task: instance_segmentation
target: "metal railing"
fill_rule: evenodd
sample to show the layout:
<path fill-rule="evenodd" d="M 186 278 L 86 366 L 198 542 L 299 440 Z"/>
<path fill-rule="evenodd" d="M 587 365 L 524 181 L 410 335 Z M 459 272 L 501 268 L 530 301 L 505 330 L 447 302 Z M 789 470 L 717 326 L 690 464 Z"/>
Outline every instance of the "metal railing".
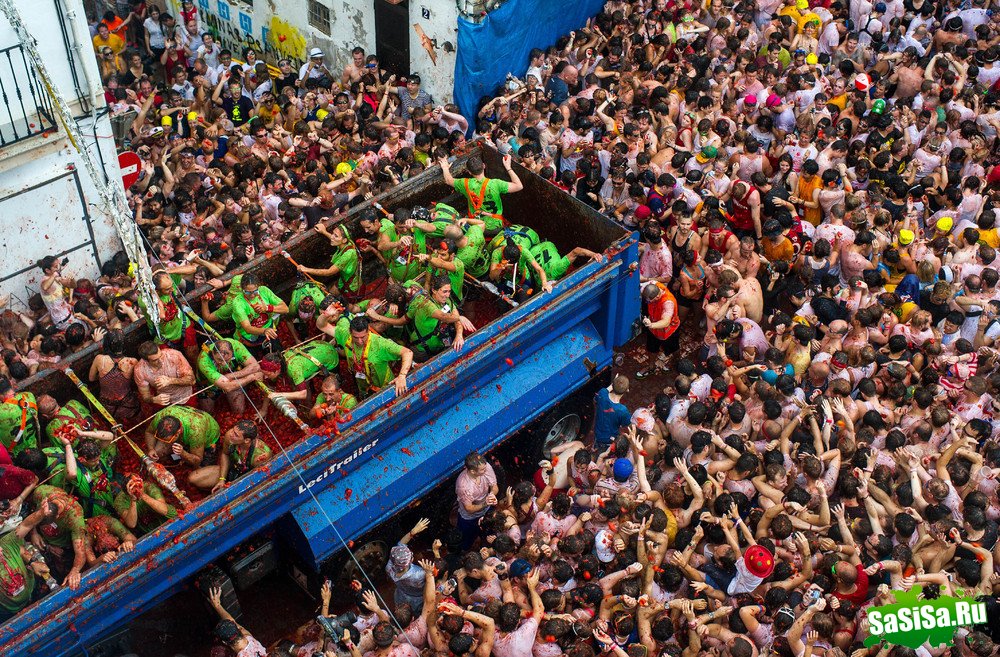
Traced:
<path fill-rule="evenodd" d="M 0 147 L 7 146 L 55 129 L 55 117 L 50 98 L 40 81 L 33 66 L 29 63 L 21 45 L 15 45 L 0 49 L 0 122 Z"/>

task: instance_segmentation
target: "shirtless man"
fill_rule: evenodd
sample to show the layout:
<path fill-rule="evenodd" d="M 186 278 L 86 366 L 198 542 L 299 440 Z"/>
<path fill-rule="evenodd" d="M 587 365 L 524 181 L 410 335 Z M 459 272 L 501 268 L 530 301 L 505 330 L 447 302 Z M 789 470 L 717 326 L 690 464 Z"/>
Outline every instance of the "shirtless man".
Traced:
<path fill-rule="evenodd" d="M 727 257 L 726 264 L 730 265 L 734 268 L 745 278 L 755 278 L 760 266 L 760 258 L 755 249 L 754 240 L 750 237 L 745 237 L 740 240 L 738 250 Z"/>
<path fill-rule="evenodd" d="M 352 52 L 352 59 L 344 68 L 342 73 L 341 82 L 344 87 L 349 87 L 353 82 L 358 82 L 366 71 L 365 64 L 365 52 L 363 48 L 359 47 L 355 47 Z"/>
<path fill-rule="evenodd" d="M 897 99 L 913 98 L 917 94 L 924 79 L 924 68 L 919 65 L 916 49 L 911 47 L 903 51 L 901 60 L 896 69 L 889 78 L 889 84 L 897 84 L 895 95 Z"/>

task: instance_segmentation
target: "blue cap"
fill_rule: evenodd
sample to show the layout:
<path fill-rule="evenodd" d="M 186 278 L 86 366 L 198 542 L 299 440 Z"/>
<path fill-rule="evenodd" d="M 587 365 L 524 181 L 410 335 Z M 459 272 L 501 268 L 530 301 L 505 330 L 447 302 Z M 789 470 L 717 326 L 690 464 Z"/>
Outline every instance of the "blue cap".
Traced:
<path fill-rule="evenodd" d="M 619 458 L 615 460 L 613 467 L 613 475 L 616 480 L 622 482 L 626 481 L 631 475 L 633 473 L 634 467 L 631 461 L 626 458 Z"/>
<path fill-rule="evenodd" d="M 514 560 L 510 565 L 508 571 L 511 576 L 518 577 L 524 576 L 531 571 L 532 566 L 527 560 L 518 558 Z"/>
<path fill-rule="evenodd" d="M 884 14 L 888 8 L 884 2 L 876 2 L 873 8 L 874 13 L 875 12 Z"/>

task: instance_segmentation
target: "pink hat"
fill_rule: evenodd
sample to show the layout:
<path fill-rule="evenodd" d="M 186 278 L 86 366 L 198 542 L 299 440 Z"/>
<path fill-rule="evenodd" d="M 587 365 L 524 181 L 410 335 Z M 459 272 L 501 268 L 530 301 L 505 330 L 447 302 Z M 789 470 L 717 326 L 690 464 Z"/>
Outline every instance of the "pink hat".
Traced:
<path fill-rule="evenodd" d="M 777 106 L 781 104 L 781 99 L 777 94 L 771 93 L 767 98 L 765 103 L 768 108 L 772 108 Z"/>
<path fill-rule="evenodd" d="M 744 105 L 757 105 L 757 99 L 756 95 L 750 94 L 744 98 Z"/>

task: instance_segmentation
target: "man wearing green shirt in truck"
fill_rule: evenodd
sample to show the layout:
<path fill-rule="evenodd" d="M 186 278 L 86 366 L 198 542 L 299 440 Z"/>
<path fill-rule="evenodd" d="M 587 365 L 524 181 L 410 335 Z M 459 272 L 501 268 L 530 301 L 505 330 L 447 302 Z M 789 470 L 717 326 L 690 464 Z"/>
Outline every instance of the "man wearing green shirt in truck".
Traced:
<path fill-rule="evenodd" d="M 218 464 L 203 467 L 192 473 L 190 480 L 192 484 L 203 490 L 210 490 L 213 494 L 222 489 L 226 483 L 231 482 L 263 464 L 272 458 L 272 452 L 269 446 L 259 439 L 259 431 L 253 421 L 244 419 L 239 421 L 223 435 L 219 452 Z"/>
<path fill-rule="evenodd" d="M 286 319 L 286 323 L 296 343 L 314 336 L 317 310 L 325 295 L 323 291 L 317 284 L 307 281 L 299 281 L 292 292 L 289 304 L 289 313 Z"/>
<path fill-rule="evenodd" d="M 490 264 L 489 255 L 486 250 L 486 241 L 483 229 L 483 222 L 476 219 L 465 219 L 461 223 L 448 226 L 443 232 L 443 237 L 455 241 L 457 248 L 456 257 L 463 262 L 465 271 L 475 278 L 481 278 L 488 273 Z"/>
<path fill-rule="evenodd" d="M 602 255 L 581 247 L 574 248 L 565 256 L 560 256 L 557 248 L 551 241 L 545 241 L 530 249 L 530 253 L 545 273 L 549 281 L 556 281 L 564 276 L 577 258 L 582 257 L 588 257 L 599 262 L 605 260 Z"/>
<path fill-rule="evenodd" d="M 413 351 L 370 331 L 368 317 L 358 316 L 350 320 L 350 340 L 344 345 L 345 357 L 350 371 L 354 374 L 360 395 L 364 398 L 382 389 L 390 383 L 394 383 L 396 392 L 399 397 L 407 391 L 406 378 L 413 362 Z M 391 366 L 395 361 L 400 361 L 400 370 L 398 375 L 394 376 Z"/>
<path fill-rule="evenodd" d="M 349 411 L 354 409 L 358 403 L 356 397 L 341 390 L 339 375 L 331 374 L 323 380 L 321 391 L 317 396 L 312 408 L 313 417 L 324 419 L 341 411 Z"/>
<path fill-rule="evenodd" d="M 434 248 L 430 254 L 418 256 L 420 262 L 426 264 L 429 280 L 443 275 L 447 277 L 451 284 L 451 299 L 456 308 L 463 302 L 463 290 L 465 275 L 465 263 L 456 257 L 457 251 L 457 245 L 453 240 L 443 238 L 435 241 Z"/>
<path fill-rule="evenodd" d="M 306 267 L 298 263 L 297 268 L 300 272 L 313 276 L 327 277 L 336 276 L 335 284 L 341 293 L 348 297 L 356 296 L 359 292 L 361 283 L 361 262 L 357 248 L 352 240 L 346 227 L 342 224 L 334 227 L 332 232 L 328 231 L 323 224 L 318 224 L 315 228 L 321 234 L 328 238 L 334 250 L 329 267 L 322 269 Z"/>
<path fill-rule="evenodd" d="M 64 405 L 60 406 L 56 400 L 48 395 L 41 395 L 38 400 L 38 410 L 41 418 L 47 422 L 46 431 L 50 445 L 59 449 L 63 449 L 63 443 L 56 437 L 61 433 L 70 431 L 69 426 L 74 430 L 66 435 L 75 446 L 81 431 L 92 431 L 96 426 L 91 413 L 82 403 L 76 400 L 70 400 Z"/>
<path fill-rule="evenodd" d="M 535 292 L 532 283 L 533 278 L 545 293 L 552 290 L 552 284 L 548 279 L 546 274 L 528 250 L 523 248 L 512 240 L 507 242 L 503 248 L 494 250 L 491 255 L 491 263 L 489 275 L 490 280 L 497 284 L 502 293 L 510 295 L 516 302 L 523 302 Z"/>
<path fill-rule="evenodd" d="M 228 288 L 223 295 L 223 303 L 213 312 L 209 306 L 210 299 L 208 294 L 202 295 L 201 300 L 202 311 L 201 316 L 207 321 L 212 322 L 222 320 L 228 320 L 232 319 L 232 314 L 235 298 L 242 296 L 242 274 L 234 275 L 231 280 Z M 208 281 L 211 286 L 217 290 L 226 285 L 215 277 Z"/>
<path fill-rule="evenodd" d="M 31 496 L 33 503 L 42 512 L 42 517 L 32 533 L 32 542 L 39 546 L 46 561 L 56 578 L 63 577 L 63 584 L 73 590 L 79 587 L 81 573 L 86 561 L 85 546 L 85 523 L 83 509 L 69 494 L 50 485 L 43 484 L 36 487 Z"/>
<path fill-rule="evenodd" d="M 277 335 L 277 324 L 279 316 L 288 311 L 288 305 L 267 287 L 260 284 L 258 277 L 253 273 L 243 275 L 240 286 L 242 294 L 233 298 L 232 320 L 236 325 L 236 334 L 242 343 L 251 349 L 262 353 L 281 350 Z"/>
<path fill-rule="evenodd" d="M 114 456 L 109 450 L 103 449 L 97 441 L 90 439 L 81 440 L 75 451 L 67 439 L 63 438 L 66 448 L 66 488 L 81 504 L 86 518 L 101 515 L 115 515 L 115 497 L 123 491 L 123 479 L 113 470 Z"/>
<path fill-rule="evenodd" d="M 466 329 L 475 330 L 470 322 L 458 313 L 451 301 L 452 290 L 449 277 L 441 275 L 431 279 L 428 293 L 418 294 L 410 303 L 407 314 L 411 321 L 410 343 L 418 362 L 423 362 L 451 345 L 458 352 L 464 344 L 464 333 Z"/>
<path fill-rule="evenodd" d="M 159 334 L 161 343 L 184 353 L 190 361 L 196 357 L 198 348 L 194 326 L 190 318 L 181 311 L 180 305 L 174 295 L 175 288 L 174 279 L 167 271 L 158 271 L 153 276 L 153 282 L 157 293 L 159 322 Z M 148 323 L 150 315 L 144 304 L 143 298 L 140 294 L 139 304 Z M 151 323 L 150 332 L 155 334 Z"/>
<path fill-rule="evenodd" d="M 199 401 L 204 411 L 214 412 L 216 399 L 224 393 L 232 411 L 240 415 L 245 411 L 246 397 L 242 387 L 262 378 L 261 370 L 257 360 L 244 345 L 235 339 L 225 338 L 207 344 L 197 361 L 197 369 L 202 379 L 215 387 L 201 393 Z"/>
<path fill-rule="evenodd" d="M 15 530 L 0 537 L 0 623 L 4 622 L 35 600 L 37 578 L 50 578 L 50 570 L 43 557 L 34 546 L 25 540 L 45 517 L 46 507 L 42 507 L 26 517 Z"/>
<path fill-rule="evenodd" d="M 185 406 L 171 406 L 163 409 L 154 415 L 150 424 L 145 433 L 145 441 L 148 454 L 152 459 L 167 463 L 184 464 L 194 468 L 199 467 L 208 455 L 209 459 L 214 456 L 214 448 L 219 441 L 220 431 L 218 423 L 210 414 Z"/>
<path fill-rule="evenodd" d="M 178 516 L 176 508 L 166 502 L 163 493 L 157 485 L 148 481 L 143 481 L 140 477 L 136 476 L 126 482 L 125 489 L 115 497 L 114 504 L 115 511 L 126 527 L 142 535 L 146 534 L 156 529 L 166 521 Z"/>
<path fill-rule="evenodd" d="M 37 403 L 33 394 L 29 392 L 15 392 L 11 383 L 6 377 L 0 376 L 0 425 L 0 441 L 12 457 L 16 457 L 23 449 L 38 447 L 39 427 Z"/>
<path fill-rule="evenodd" d="M 510 182 L 485 178 L 485 166 L 482 160 L 476 156 L 470 157 L 466 166 L 472 177 L 455 179 L 451 173 L 449 164 L 446 158 L 440 158 L 445 184 L 451 186 L 459 193 L 464 195 L 468 203 L 468 216 L 482 219 L 485 223 L 485 231 L 487 235 L 494 235 L 503 229 L 503 221 L 502 194 L 513 193 L 523 190 L 523 185 L 512 168 L 510 155 L 504 155 L 503 165 L 511 179 Z"/>

